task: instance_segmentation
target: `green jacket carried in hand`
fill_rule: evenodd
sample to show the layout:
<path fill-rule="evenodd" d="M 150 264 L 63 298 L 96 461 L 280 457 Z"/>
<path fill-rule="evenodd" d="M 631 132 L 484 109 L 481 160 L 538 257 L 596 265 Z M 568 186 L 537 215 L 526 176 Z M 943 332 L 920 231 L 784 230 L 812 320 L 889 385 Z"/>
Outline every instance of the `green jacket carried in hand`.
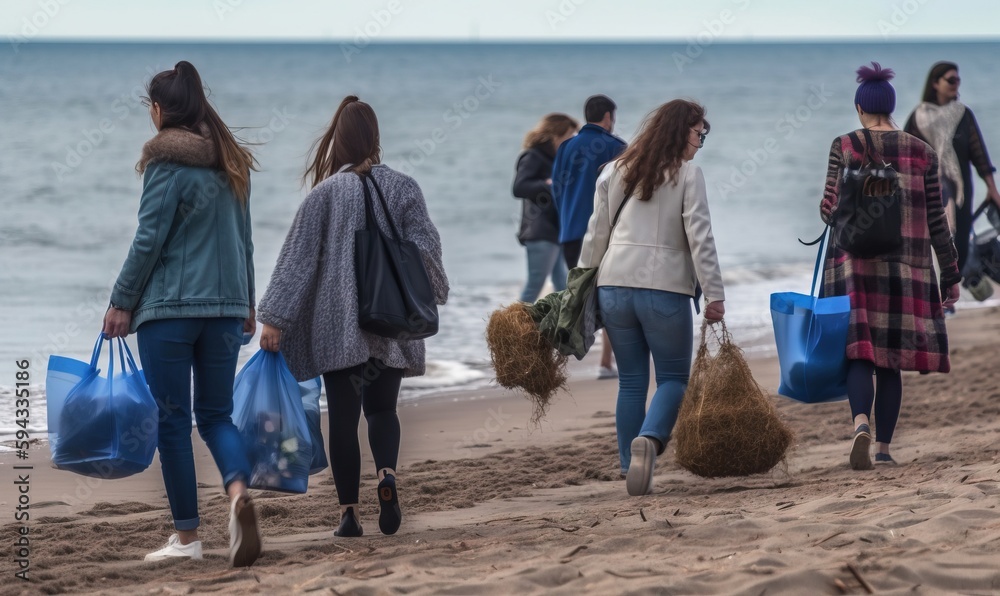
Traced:
<path fill-rule="evenodd" d="M 597 302 L 597 278 L 598 268 L 574 268 L 568 273 L 567 288 L 563 291 L 551 293 L 535 302 L 529 310 L 541 333 L 560 353 L 582 360 L 595 341 L 595 333 L 604 325 L 600 323 Z"/>

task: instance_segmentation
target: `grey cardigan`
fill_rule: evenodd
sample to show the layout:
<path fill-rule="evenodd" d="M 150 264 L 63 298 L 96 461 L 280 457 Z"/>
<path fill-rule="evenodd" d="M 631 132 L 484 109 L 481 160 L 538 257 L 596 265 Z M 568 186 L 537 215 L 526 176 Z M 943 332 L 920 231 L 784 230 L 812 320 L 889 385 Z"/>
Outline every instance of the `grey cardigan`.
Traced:
<path fill-rule="evenodd" d="M 258 306 L 258 320 L 282 330 L 281 350 L 294 376 L 301 381 L 313 378 L 323 373 L 347 368 L 364 363 L 370 358 L 380 359 L 387 367 L 404 369 L 404 376 L 420 376 L 425 372 L 425 348 L 423 340 L 403 341 L 392 340 L 363 332 L 358 325 L 358 303 L 354 261 L 354 232 L 365 227 L 364 195 L 358 175 L 342 171 L 326 179 L 310 192 L 300 207 L 280 253 L 268 287 Z M 449 291 L 449 284 L 443 267 L 440 237 L 429 217 L 421 190 L 413 179 L 384 165 L 375 165 L 372 173 L 383 192 L 394 221 L 404 239 L 415 242 L 420 249 L 438 304 L 445 304 Z M 391 233 L 374 193 L 376 217 L 382 230 Z"/>

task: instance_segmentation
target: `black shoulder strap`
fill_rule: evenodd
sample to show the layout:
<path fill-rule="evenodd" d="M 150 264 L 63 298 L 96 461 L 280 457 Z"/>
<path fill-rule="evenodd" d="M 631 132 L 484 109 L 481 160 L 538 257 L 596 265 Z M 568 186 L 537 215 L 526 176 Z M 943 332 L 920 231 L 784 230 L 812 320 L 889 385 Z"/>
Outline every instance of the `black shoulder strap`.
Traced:
<path fill-rule="evenodd" d="M 622 202 L 617 210 L 611 225 L 612 231 L 617 224 L 617 223 L 625 206 L 631 198 L 631 194 L 624 198 Z"/>
<path fill-rule="evenodd" d="M 850 141 L 854 152 L 863 156 L 867 155 L 867 148 L 861 140 L 861 138 L 857 135 L 852 133 L 848 135 Z M 863 163 L 860 165 L 863 167 Z"/>
<path fill-rule="evenodd" d="M 866 145 L 866 155 L 876 169 L 886 163 L 881 160 L 881 156 L 876 153 L 875 154 L 874 143 L 869 130 L 866 128 L 862 128 L 865 137 Z M 878 161 L 875 157 L 879 157 Z"/>
<path fill-rule="evenodd" d="M 373 211 L 372 198 L 364 175 L 360 173 L 355 172 L 359 179 L 363 188 L 364 196 L 366 219 L 366 229 L 371 230 L 377 230 L 378 225 Z"/>
<path fill-rule="evenodd" d="M 402 241 L 402 237 L 399 232 L 390 213 L 388 206 L 381 189 L 371 172 L 370 171 L 363 174 L 357 173 L 361 181 L 365 195 L 366 209 L 366 217 L 370 218 L 371 223 L 377 228 L 377 223 L 374 218 L 373 201 L 367 182 L 369 179 L 374 188 L 391 231 L 394 239 L 398 241 Z"/>

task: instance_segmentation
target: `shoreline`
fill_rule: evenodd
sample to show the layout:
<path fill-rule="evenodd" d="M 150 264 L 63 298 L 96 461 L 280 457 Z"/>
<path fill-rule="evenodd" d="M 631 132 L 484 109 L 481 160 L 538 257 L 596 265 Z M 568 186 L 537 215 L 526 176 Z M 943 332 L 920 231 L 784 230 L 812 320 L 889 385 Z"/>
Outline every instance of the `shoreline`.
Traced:
<path fill-rule="evenodd" d="M 846 402 L 808 405 L 771 397 L 797 436 L 784 464 L 767 474 L 733 479 L 699 479 L 675 465 L 672 447 L 659 459 L 653 495 L 629 498 L 619 477 L 613 415 L 618 383 L 587 378 L 599 354 L 590 353 L 569 381 L 570 392 L 558 395 L 539 428 L 530 428 L 531 403 L 495 386 L 399 403 L 403 435 L 398 469 L 404 522 L 397 536 L 378 534 L 373 462 L 364 443 L 361 515 L 366 534 L 357 540 L 332 537 L 340 516 L 329 470 L 311 477 L 309 493 L 291 496 L 254 490 L 266 551 L 250 572 L 227 568 L 227 504 L 216 468 L 201 439 L 194 438 L 205 560 L 144 564 L 141 556 L 162 545 L 172 528 L 157 461 L 139 476 L 103 482 L 50 468 L 45 445 L 31 445 L 31 585 L 7 584 L 0 593 L 75 592 L 104 594 L 275 591 L 342 593 L 563 593 L 665 590 L 688 593 L 835 593 L 835 580 L 856 592 L 861 588 L 843 565 L 851 562 L 878 591 L 954 591 L 987 592 L 1000 586 L 1000 515 L 995 498 L 1000 494 L 1000 391 L 1000 371 L 991 362 L 1000 342 L 1000 307 L 948 319 L 954 371 L 949 375 L 904 374 L 904 404 L 893 452 L 902 465 L 863 473 L 849 470 L 850 413 Z M 747 358 L 759 384 L 772 395 L 779 379 L 776 358 Z M 14 454 L 0 453 L 0 469 L 11 479 Z M 11 487 L 0 495 L 0 507 L 13 510 Z M 941 399 L 948 399 L 949 417 L 940 420 Z"/>

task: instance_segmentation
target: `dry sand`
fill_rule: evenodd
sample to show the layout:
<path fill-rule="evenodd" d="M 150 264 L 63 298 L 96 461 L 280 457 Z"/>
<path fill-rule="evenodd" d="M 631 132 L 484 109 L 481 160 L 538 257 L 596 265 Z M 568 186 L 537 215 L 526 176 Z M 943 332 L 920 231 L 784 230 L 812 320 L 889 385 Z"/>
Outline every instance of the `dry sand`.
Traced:
<path fill-rule="evenodd" d="M 172 528 L 157 465 L 130 479 L 88 484 L 85 478 L 49 468 L 44 444 L 33 447 L 30 584 L 15 579 L 11 554 L 4 555 L 6 575 L 0 593 L 176 594 L 218 592 L 349 594 L 720 593 L 779 594 L 866 593 L 862 580 L 879 593 L 1000 594 L 1000 368 L 996 364 L 1000 342 L 1000 310 L 962 312 L 950 321 L 953 367 L 951 375 L 904 375 L 904 403 L 893 449 L 900 466 L 856 473 L 846 464 L 852 427 L 847 402 L 809 406 L 774 397 L 779 411 L 798 435 L 784 466 L 764 476 L 707 481 L 677 467 L 671 449 L 659 460 L 654 495 L 629 498 L 618 472 L 613 420 L 616 382 L 571 380 L 572 395 L 558 396 L 541 429 L 527 429 L 531 406 L 517 396 L 494 390 L 447 395 L 399 409 L 405 432 L 398 480 L 405 521 L 397 536 L 380 536 L 376 525 L 374 467 L 367 455 L 362 491 L 365 537 L 345 540 L 331 535 L 340 517 L 329 471 L 313 476 L 308 495 L 257 494 L 266 554 L 248 571 L 227 568 L 226 501 L 218 487 L 219 477 L 202 443 L 196 438 L 205 560 L 146 564 L 141 557 L 162 545 Z M 775 359 L 752 360 L 756 379 L 770 391 L 778 385 Z M 5 473 L 0 507 L 13 513 L 12 457 L 2 454 L 0 468 Z M 15 541 L 14 525 L 4 527 L 5 545 Z"/>

